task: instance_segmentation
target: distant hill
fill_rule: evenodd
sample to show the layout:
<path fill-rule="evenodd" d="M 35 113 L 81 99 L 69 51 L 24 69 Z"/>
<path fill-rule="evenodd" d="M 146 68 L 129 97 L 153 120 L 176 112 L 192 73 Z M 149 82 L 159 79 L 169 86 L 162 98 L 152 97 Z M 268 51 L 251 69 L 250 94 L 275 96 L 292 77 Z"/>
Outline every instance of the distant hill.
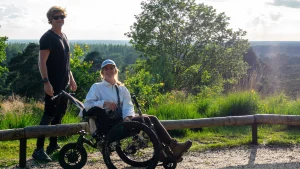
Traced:
<path fill-rule="evenodd" d="M 269 57 L 273 57 L 280 54 L 281 55 L 286 55 L 294 57 L 300 57 L 300 41 L 250 41 L 251 46 L 256 54 L 258 58 Z M 68 41 L 72 44 L 103 44 L 122 45 L 131 45 L 128 40 L 70 40 Z M 34 42 L 32 43 L 37 43 L 40 41 L 37 39 L 8 39 L 8 43 L 27 43 Z"/>
<path fill-rule="evenodd" d="M 82 44 L 104 44 L 121 45 L 130 45 L 129 41 L 127 40 L 69 40 L 69 42 L 75 44 L 73 43 Z M 26 40 L 22 39 L 8 39 L 8 43 L 39 43 L 39 40 L 37 39 L 30 39 Z"/>
<path fill-rule="evenodd" d="M 300 41 L 249 41 L 252 47 L 255 46 L 300 46 Z"/>
<path fill-rule="evenodd" d="M 252 41 L 250 43 L 257 56 L 260 58 L 267 57 L 274 57 L 280 55 L 284 55 L 292 57 L 300 57 L 300 41 Z"/>
<path fill-rule="evenodd" d="M 35 39 L 8 39 L 7 42 L 10 43 L 39 43 L 39 40 Z"/>

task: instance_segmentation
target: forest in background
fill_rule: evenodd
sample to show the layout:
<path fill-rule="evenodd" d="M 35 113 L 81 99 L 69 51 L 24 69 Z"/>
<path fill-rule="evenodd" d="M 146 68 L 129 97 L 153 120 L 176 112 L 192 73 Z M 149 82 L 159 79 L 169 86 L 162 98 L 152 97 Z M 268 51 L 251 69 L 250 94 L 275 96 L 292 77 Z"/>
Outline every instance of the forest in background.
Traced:
<path fill-rule="evenodd" d="M 294 52 L 300 49 L 300 44 L 294 45 L 271 45 L 268 43 L 263 43 L 256 45 L 252 45 L 248 52 L 244 56 L 244 61 L 248 63 L 250 67 L 247 72 L 247 78 L 243 77 L 235 88 L 235 90 L 246 89 L 255 89 L 263 94 L 271 94 L 278 93 L 281 91 L 294 98 L 298 97 L 299 93 L 298 85 L 300 77 L 299 77 L 298 73 L 300 69 L 300 57 L 295 55 L 300 52 Z M 71 51 L 74 51 L 75 45 L 81 46 L 79 47 L 86 51 L 81 58 L 82 61 L 92 61 L 93 63 L 90 71 L 95 72 L 99 71 L 100 64 L 105 59 L 112 59 L 116 62 L 120 70 L 120 78 L 123 82 L 125 79 L 126 66 L 127 67 L 135 63 L 138 59 L 142 59 L 141 54 L 135 50 L 133 46 L 125 44 L 109 43 L 85 43 L 82 39 L 81 43 L 70 43 Z M 6 59 L 2 64 L 7 66 L 12 70 L 11 75 L 15 69 L 22 69 L 22 66 L 27 67 L 37 67 L 38 43 L 27 43 L 14 41 L 7 43 L 6 52 Z M 35 62 L 26 63 L 26 58 L 24 58 L 23 64 L 16 68 L 17 62 L 24 56 L 34 56 Z M 6 92 L 1 91 L 5 95 L 10 95 L 14 93 L 24 95 L 25 96 L 31 97 L 31 95 L 20 93 L 12 88 L 12 90 Z M 36 79 L 38 80 L 40 75 L 36 71 Z M 20 57 L 20 58 L 13 60 L 14 57 Z M 9 85 L 8 81 L 5 85 Z M 292 48 L 294 50 L 288 50 Z"/>

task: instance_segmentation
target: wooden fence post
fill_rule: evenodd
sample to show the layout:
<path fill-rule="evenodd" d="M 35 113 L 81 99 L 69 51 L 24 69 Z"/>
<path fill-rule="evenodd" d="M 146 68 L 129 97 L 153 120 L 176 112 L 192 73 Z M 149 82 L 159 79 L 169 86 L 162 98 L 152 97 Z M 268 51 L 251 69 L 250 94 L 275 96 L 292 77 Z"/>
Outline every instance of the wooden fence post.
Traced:
<path fill-rule="evenodd" d="M 258 144 L 257 135 L 257 123 L 254 122 L 252 125 L 252 144 L 258 145 L 256 144 Z"/>
<path fill-rule="evenodd" d="M 21 140 L 20 138 L 20 145 L 19 164 L 20 168 L 26 168 L 26 148 L 27 140 L 26 138 L 22 138 Z"/>

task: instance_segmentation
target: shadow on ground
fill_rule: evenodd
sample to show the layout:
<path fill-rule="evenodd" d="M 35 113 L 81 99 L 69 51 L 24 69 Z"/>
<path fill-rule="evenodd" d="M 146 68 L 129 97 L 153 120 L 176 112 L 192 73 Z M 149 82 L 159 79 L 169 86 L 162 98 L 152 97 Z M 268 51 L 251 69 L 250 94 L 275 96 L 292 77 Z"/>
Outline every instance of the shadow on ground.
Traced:
<path fill-rule="evenodd" d="M 300 168 L 300 164 L 299 162 L 283 163 L 276 163 L 276 161 L 274 161 L 274 164 L 255 164 L 255 161 L 257 153 L 257 146 L 253 146 L 251 150 L 251 151 L 248 163 L 247 165 L 229 166 L 230 167 L 218 168 L 221 169 L 296 169 Z"/>

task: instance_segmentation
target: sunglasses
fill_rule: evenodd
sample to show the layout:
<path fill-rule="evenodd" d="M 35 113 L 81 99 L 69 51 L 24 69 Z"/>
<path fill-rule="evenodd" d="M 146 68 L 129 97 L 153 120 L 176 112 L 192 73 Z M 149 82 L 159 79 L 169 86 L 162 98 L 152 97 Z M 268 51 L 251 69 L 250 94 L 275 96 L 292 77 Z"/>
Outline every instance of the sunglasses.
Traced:
<path fill-rule="evenodd" d="M 106 71 L 110 70 L 114 70 L 115 68 L 115 66 L 108 67 L 106 66 L 102 69 Z"/>
<path fill-rule="evenodd" d="M 53 16 L 54 21 L 55 20 L 58 20 L 59 18 L 63 20 L 65 17 L 64 15 L 60 15 L 58 16 Z"/>

